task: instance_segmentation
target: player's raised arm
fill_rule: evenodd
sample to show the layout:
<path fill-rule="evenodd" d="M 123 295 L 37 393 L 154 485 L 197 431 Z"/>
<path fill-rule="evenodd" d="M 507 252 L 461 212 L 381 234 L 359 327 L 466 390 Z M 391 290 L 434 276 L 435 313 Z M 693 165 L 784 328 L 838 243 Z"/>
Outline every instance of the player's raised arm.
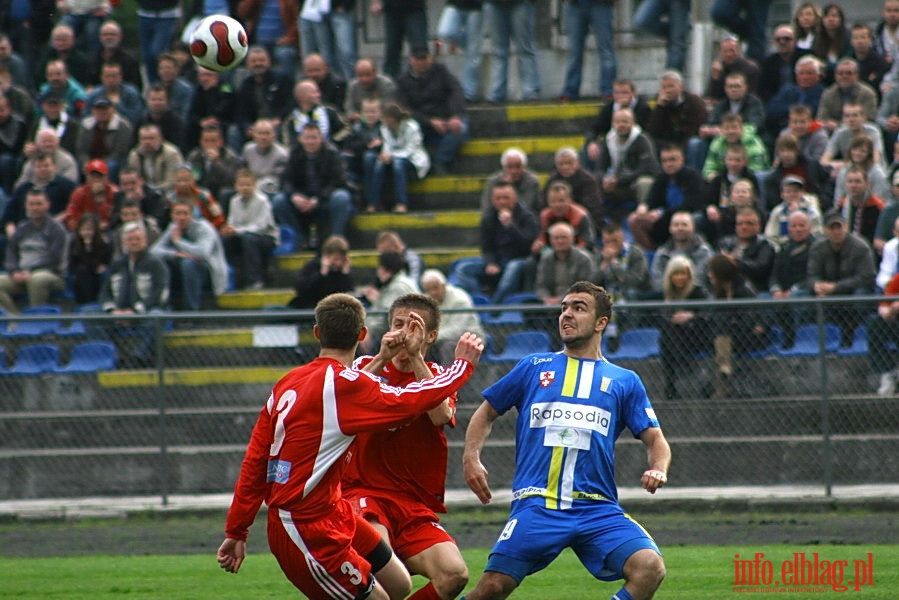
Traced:
<path fill-rule="evenodd" d="M 500 415 L 486 400 L 479 407 L 472 416 L 467 428 L 462 461 L 465 480 L 471 489 L 483 504 L 489 503 L 492 497 L 487 477 L 488 473 L 480 459 L 481 451 L 492 430 L 493 423 Z"/>
<path fill-rule="evenodd" d="M 470 332 L 465 332 L 460 338 L 455 350 L 455 358 L 467 360 L 473 366 L 477 366 L 481 355 L 484 349 L 484 342 L 480 337 Z"/>

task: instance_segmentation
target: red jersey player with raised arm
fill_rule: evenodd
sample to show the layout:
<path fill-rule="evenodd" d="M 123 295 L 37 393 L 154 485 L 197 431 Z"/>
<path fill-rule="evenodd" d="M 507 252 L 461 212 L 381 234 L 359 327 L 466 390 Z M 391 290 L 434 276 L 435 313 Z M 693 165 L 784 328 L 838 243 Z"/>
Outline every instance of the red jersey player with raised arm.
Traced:
<path fill-rule="evenodd" d="M 237 573 L 245 557 L 247 532 L 264 500 L 268 507 L 268 544 L 288 579 L 311 600 L 353 599 L 394 600 L 405 597 L 411 589 L 409 574 L 372 526 L 354 514 L 349 502 L 341 497 L 340 483 L 349 458 L 349 449 L 358 434 L 401 425 L 416 415 L 438 406 L 468 380 L 483 350 L 483 343 L 477 336 L 464 334 L 457 345 L 455 362 L 438 376 L 400 388 L 387 385 L 373 375 L 350 368 L 359 341 L 365 337 L 365 311 L 360 302 L 347 294 L 332 294 L 316 305 L 314 333 L 322 345 L 318 359 L 291 371 L 276 384 L 253 430 L 226 522 L 226 538 L 218 550 L 219 565 L 228 572 Z M 403 347 L 408 352 L 419 352 L 424 339 L 423 320 L 417 315 L 411 315 L 406 329 L 385 333 L 379 354 L 390 358 Z"/>
<path fill-rule="evenodd" d="M 461 593 L 468 581 L 467 567 L 453 539 L 443 528 L 436 513 L 445 513 L 444 497 L 448 453 L 444 425 L 455 426 L 456 393 L 451 393 L 438 406 L 397 428 L 362 434 L 357 437 L 357 446 L 343 480 L 344 494 L 357 512 L 377 529 L 410 571 L 427 577 L 431 582 L 411 596 L 409 600 L 451 600 Z M 418 353 L 403 348 L 389 361 L 383 355 L 359 357 L 353 366 L 378 375 L 390 385 L 403 386 L 441 374 L 444 368 L 423 358 L 437 337 L 440 318 L 439 306 L 428 296 L 413 293 L 401 296 L 392 303 L 388 315 L 390 332 L 399 332 L 405 329 L 413 315 L 421 315 L 425 324 L 425 339 Z"/>

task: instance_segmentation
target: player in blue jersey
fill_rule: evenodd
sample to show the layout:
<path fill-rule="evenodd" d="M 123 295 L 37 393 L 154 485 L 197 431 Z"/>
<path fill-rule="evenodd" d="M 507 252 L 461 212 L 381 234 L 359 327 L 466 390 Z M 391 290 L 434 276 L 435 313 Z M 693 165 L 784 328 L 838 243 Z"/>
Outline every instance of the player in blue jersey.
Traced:
<path fill-rule="evenodd" d="M 563 352 L 535 354 L 525 357 L 508 374 L 483 392 L 486 401 L 475 411 L 467 430 L 463 460 L 466 482 L 485 505 L 491 500 L 491 493 L 480 453 L 496 419 L 511 408 L 517 408 L 516 441 L 516 466 L 511 513 L 475 588 L 460 600 L 506 599 L 525 577 L 548 566 L 564 548 L 571 547 L 589 572 L 599 579 L 609 581 L 624 579 L 624 586 L 613 596 L 613 600 L 650 600 L 666 574 L 660 551 L 648 533 L 619 507 L 614 476 L 614 442 L 626 427 L 646 445 L 649 467 L 641 477 L 642 487 L 652 494 L 666 483 L 671 454 L 641 380 L 635 373 L 611 364 L 601 356 L 601 338 L 611 315 L 611 300 L 603 288 L 582 280 L 570 286 L 562 300 L 558 326 L 564 346 Z"/>

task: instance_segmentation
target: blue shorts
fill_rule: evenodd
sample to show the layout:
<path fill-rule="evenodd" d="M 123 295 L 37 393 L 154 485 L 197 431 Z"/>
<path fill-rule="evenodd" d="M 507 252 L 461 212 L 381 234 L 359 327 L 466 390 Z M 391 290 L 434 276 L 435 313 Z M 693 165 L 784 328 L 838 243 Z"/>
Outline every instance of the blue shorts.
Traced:
<path fill-rule="evenodd" d="M 635 552 L 641 549 L 650 549 L 662 555 L 659 548 L 646 530 L 624 512 L 616 502 L 597 502 L 564 510 L 551 510 L 533 503 L 514 508 L 489 557 L 485 571 L 496 571 L 510 576 L 520 584 L 525 577 L 541 570 L 550 564 L 564 548 L 571 547 L 587 570 L 596 578 L 605 581 L 621 580 L 624 563 Z"/>

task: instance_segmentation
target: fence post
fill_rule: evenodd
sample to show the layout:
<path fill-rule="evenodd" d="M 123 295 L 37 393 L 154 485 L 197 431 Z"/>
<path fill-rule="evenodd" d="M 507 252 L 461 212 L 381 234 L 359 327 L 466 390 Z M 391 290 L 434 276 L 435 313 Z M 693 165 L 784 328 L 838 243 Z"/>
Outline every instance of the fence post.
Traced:
<path fill-rule="evenodd" d="M 819 364 L 821 387 L 821 426 L 823 446 L 823 477 L 826 497 L 830 498 L 832 494 L 833 474 L 833 450 L 831 442 L 831 437 L 829 411 L 829 384 L 827 364 L 825 333 L 824 302 L 817 302 L 816 307 L 816 318 L 818 329 Z"/>
<path fill-rule="evenodd" d="M 164 315 L 157 315 L 154 319 L 154 327 L 153 331 L 155 351 L 155 361 L 159 393 L 157 397 L 159 402 L 160 448 L 159 467 L 160 487 L 159 492 L 161 496 L 162 505 L 167 507 L 169 491 L 168 489 L 169 465 L 167 449 L 167 417 L 166 412 L 167 396 L 167 387 L 164 381 L 164 363 L 163 334 L 165 319 Z"/>

